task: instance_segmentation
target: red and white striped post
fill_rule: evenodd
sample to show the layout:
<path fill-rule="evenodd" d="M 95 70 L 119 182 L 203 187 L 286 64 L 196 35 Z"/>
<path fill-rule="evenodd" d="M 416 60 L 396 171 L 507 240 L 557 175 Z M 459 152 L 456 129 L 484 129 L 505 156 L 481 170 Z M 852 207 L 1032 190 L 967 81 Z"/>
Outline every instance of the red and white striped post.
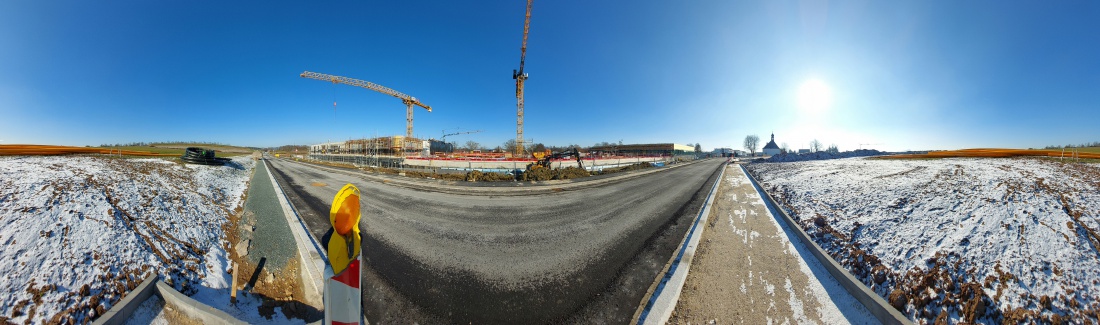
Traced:
<path fill-rule="evenodd" d="M 324 295 L 324 318 L 326 324 L 339 325 L 360 324 L 362 316 L 361 309 L 361 300 L 360 277 L 361 261 L 356 257 L 341 274 L 334 274 L 331 266 L 326 266 L 325 270 Z"/>
<path fill-rule="evenodd" d="M 363 323 L 360 284 L 362 263 L 360 258 L 361 252 L 361 239 L 358 224 L 360 219 L 359 190 L 351 184 L 347 184 L 336 194 L 330 212 L 330 222 L 334 228 L 333 234 L 328 243 L 329 263 L 326 267 L 324 273 L 325 278 L 323 299 L 325 324 L 342 325 Z"/>

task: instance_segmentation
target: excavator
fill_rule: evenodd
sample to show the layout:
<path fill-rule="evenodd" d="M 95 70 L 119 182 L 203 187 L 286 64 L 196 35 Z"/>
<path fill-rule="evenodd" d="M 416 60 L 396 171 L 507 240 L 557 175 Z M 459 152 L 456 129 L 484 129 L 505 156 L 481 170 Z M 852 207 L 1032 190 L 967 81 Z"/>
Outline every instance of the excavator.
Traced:
<path fill-rule="evenodd" d="M 553 159 L 560 159 L 568 157 L 573 157 L 576 159 L 579 168 L 584 169 L 582 160 L 582 156 L 578 149 L 574 147 L 560 152 L 549 154 L 543 156 L 535 162 L 527 165 L 527 171 L 531 171 L 543 168 L 549 168 Z"/>

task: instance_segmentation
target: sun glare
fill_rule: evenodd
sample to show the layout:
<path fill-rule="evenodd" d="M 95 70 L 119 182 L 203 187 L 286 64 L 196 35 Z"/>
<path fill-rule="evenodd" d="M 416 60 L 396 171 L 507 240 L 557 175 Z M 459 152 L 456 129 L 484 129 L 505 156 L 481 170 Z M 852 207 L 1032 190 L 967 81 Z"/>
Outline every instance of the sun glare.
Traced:
<path fill-rule="evenodd" d="M 832 98 L 831 92 L 827 85 L 822 81 L 817 79 L 811 79 L 806 81 L 799 87 L 797 95 L 798 106 L 802 111 L 811 112 L 818 112 L 828 109 L 831 104 Z"/>

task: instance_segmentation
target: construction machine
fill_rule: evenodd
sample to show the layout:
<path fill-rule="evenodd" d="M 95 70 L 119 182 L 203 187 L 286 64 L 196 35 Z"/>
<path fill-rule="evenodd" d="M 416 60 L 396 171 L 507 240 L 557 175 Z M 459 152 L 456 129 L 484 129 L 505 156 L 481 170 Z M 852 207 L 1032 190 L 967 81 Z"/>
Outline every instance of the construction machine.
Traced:
<path fill-rule="evenodd" d="M 579 169 L 584 169 L 582 159 L 582 155 L 577 148 L 574 148 L 551 154 L 544 156 L 535 162 L 531 163 L 527 165 L 527 170 L 530 171 L 542 168 L 550 168 L 553 159 L 560 159 L 568 157 L 573 157 L 577 161 Z"/>

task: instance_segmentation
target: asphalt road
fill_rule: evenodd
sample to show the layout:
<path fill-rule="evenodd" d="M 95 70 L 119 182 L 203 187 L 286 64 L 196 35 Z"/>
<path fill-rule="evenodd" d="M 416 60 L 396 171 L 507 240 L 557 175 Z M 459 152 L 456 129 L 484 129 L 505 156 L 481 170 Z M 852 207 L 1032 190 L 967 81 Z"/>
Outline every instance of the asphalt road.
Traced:
<path fill-rule="evenodd" d="M 530 196 L 495 196 L 426 192 L 369 181 L 354 175 L 324 170 L 305 164 L 276 159 L 270 160 L 273 172 L 317 239 L 329 229 L 327 212 L 335 192 L 346 183 L 356 184 L 363 194 L 362 204 L 364 240 L 364 308 L 369 320 L 376 323 L 408 322 L 543 323 L 569 321 L 624 323 L 629 321 L 646 290 L 683 236 L 688 223 L 698 210 L 724 159 L 713 159 L 605 185 Z"/>

